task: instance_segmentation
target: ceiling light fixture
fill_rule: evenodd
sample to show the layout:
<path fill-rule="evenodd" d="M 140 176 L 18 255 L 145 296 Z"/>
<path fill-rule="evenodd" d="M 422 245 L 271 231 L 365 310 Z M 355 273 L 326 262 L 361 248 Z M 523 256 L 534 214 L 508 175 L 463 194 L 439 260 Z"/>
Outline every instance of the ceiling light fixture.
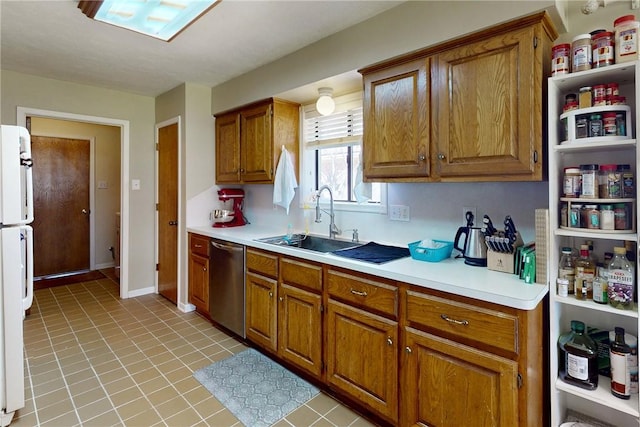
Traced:
<path fill-rule="evenodd" d="M 176 35 L 218 3 L 221 0 L 126 0 L 80 0 L 77 7 L 87 16 L 95 20 L 107 23 L 134 31 L 166 41 L 171 41 Z"/>
<path fill-rule="evenodd" d="M 330 114 L 334 112 L 335 108 L 335 102 L 332 97 L 333 92 L 332 88 L 324 87 L 318 89 L 319 95 L 320 95 L 316 103 L 316 109 L 320 114 L 325 116 Z"/>

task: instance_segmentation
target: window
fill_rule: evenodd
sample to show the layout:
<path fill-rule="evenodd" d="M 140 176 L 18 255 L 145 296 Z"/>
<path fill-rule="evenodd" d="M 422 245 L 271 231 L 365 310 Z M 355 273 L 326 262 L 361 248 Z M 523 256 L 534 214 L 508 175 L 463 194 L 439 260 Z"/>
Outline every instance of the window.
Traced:
<path fill-rule="evenodd" d="M 362 183 L 362 173 L 358 170 L 361 166 L 363 123 L 362 97 L 360 92 L 335 98 L 336 110 L 331 115 L 323 116 L 316 112 L 314 104 L 303 106 L 303 132 L 304 136 L 303 165 L 304 174 L 302 181 L 303 194 L 308 194 L 327 184 L 332 190 L 336 209 L 381 212 L 386 212 L 386 200 L 385 185 L 380 183 Z"/>

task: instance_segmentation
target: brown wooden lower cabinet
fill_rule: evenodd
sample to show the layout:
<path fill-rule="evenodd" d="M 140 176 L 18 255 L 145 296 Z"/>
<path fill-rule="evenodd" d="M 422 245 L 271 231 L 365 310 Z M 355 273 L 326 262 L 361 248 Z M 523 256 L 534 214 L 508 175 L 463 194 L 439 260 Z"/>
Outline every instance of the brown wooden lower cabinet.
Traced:
<path fill-rule="evenodd" d="M 461 426 L 522 427 L 544 426 L 548 423 L 544 402 L 545 379 L 543 314 L 544 302 L 533 310 L 520 310 L 347 270 L 249 248 L 247 252 L 247 338 L 283 362 L 313 376 L 324 389 L 355 404 L 377 423 L 402 426 L 457 427 Z"/>
<path fill-rule="evenodd" d="M 327 381 L 331 387 L 337 388 L 363 403 L 391 423 L 396 424 L 398 419 L 398 326 L 397 322 L 333 300 L 329 299 L 327 313 L 326 355 L 327 369 Z"/>
<path fill-rule="evenodd" d="M 484 426 L 489 427 L 518 425 L 518 396 L 517 386 L 518 366 L 517 362 L 460 344 L 456 342 L 408 327 L 404 332 L 404 342 L 402 378 L 401 426 Z"/>
<path fill-rule="evenodd" d="M 189 237 L 190 246 L 188 268 L 189 281 L 188 298 L 189 302 L 195 306 L 197 311 L 207 316 L 209 315 L 209 285 L 210 281 L 209 246 L 210 238 L 194 234 L 190 234 Z"/>

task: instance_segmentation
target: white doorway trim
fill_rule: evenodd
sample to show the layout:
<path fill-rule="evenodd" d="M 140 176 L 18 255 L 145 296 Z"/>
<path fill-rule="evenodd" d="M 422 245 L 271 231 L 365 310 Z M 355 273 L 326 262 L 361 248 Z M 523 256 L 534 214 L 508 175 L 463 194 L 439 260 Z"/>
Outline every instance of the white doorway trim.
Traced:
<path fill-rule="evenodd" d="M 128 264 L 129 254 L 129 194 L 128 190 L 129 186 L 129 159 L 130 137 L 130 124 L 128 120 L 124 120 L 85 115 L 17 106 L 17 125 L 26 127 L 27 117 L 38 117 L 59 119 L 120 127 L 121 131 L 121 188 L 120 192 L 121 196 L 121 245 L 120 298 L 124 299 L 129 297 L 129 268 Z"/>

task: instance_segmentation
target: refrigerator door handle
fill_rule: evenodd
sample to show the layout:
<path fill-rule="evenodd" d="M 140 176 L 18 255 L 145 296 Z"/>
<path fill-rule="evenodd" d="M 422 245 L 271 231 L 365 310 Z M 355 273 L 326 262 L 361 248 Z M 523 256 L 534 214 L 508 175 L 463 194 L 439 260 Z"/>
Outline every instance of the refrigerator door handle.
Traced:
<path fill-rule="evenodd" d="M 26 225 L 21 227 L 25 233 L 26 247 L 27 251 L 26 258 L 26 263 L 25 267 L 26 271 L 26 295 L 22 301 L 22 307 L 24 311 L 31 307 L 33 300 L 33 283 L 34 273 L 33 250 L 33 230 L 31 226 Z"/>
<path fill-rule="evenodd" d="M 25 195 L 26 199 L 25 202 L 27 210 L 25 223 L 31 223 L 34 219 L 33 186 L 33 176 L 32 169 L 33 163 L 31 155 L 31 141 L 30 136 L 27 130 L 23 128 L 19 128 L 19 132 L 21 140 L 21 145 L 20 160 L 25 176 Z"/>

